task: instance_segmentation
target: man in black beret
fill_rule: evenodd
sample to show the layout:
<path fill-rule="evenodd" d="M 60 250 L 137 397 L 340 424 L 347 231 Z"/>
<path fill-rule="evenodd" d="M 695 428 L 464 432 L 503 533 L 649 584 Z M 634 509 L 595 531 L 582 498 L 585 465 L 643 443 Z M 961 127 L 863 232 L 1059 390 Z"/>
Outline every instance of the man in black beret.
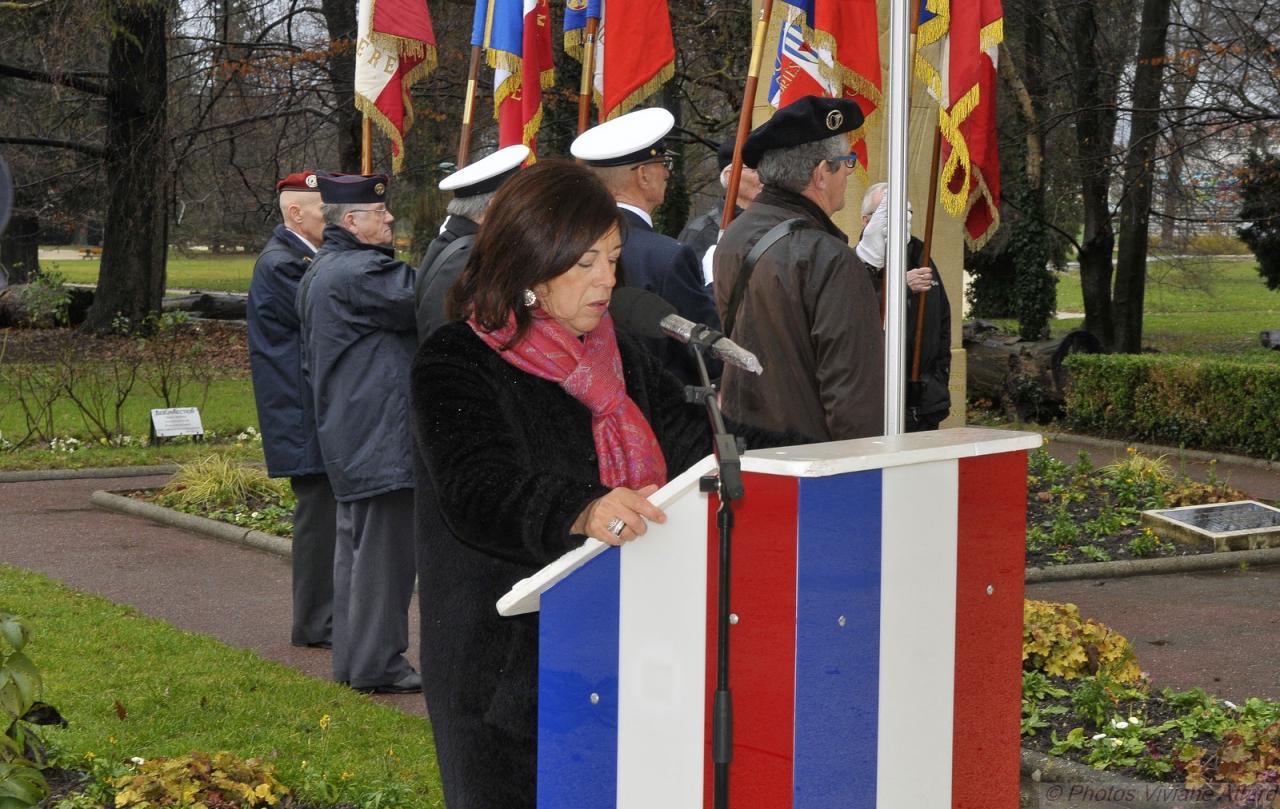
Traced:
<path fill-rule="evenodd" d="M 724 233 L 714 255 L 715 295 L 725 330 L 734 341 L 757 354 L 765 370 L 760 377 L 728 366 L 723 377 L 722 403 L 727 416 L 777 431 L 792 430 L 825 441 L 883 434 L 883 381 L 884 341 L 876 295 L 868 271 L 830 217 L 844 206 L 848 177 L 856 163 L 846 134 L 860 127 L 863 118 L 855 102 L 808 95 L 783 108 L 749 135 L 743 149 L 744 164 L 756 168 L 764 189 L 748 209 Z M 753 248 L 764 249 L 752 266 L 745 266 Z"/>
<path fill-rule="evenodd" d="M 724 207 L 723 196 L 719 204 L 702 214 L 691 219 L 676 239 L 691 249 L 699 257 L 704 274 L 704 281 L 709 287 L 712 282 L 712 270 L 713 248 L 719 239 Z M 735 206 L 735 219 L 758 195 L 762 188 L 757 172 L 754 168 L 743 166 Z M 727 190 L 735 141 L 732 137 L 721 143 L 716 151 L 720 185 Z"/>
<path fill-rule="evenodd" d="M 337 530 L 334 565 L 333 670 L 335 679 L 361 691 L 388 693 L 420 692 L 422 679 L 404 656 L 408 643 L 408 611 L 415 575 L 412 456 L 409 426 L 409 369 L 416 346 L 414 268 L 395 258 L 386 176 L 331 175 L 318 178 L 324 218 L 323 244 L 300 283 L 297 306 L 302 323 L 304 365 L 313 393 L 320 448 L 337 503 Z"/>

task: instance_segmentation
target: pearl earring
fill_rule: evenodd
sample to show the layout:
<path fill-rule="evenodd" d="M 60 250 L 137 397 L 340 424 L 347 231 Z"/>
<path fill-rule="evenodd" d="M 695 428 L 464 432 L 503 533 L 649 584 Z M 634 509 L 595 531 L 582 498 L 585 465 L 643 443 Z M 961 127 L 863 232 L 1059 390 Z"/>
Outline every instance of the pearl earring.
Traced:
<path fill-rule="evenodd" d="M 527 307 L 531 308 L 537 304 L 537 298 L 534 292 L 530 289 L 525 289 L 522 296 L 523 304 Z"/>

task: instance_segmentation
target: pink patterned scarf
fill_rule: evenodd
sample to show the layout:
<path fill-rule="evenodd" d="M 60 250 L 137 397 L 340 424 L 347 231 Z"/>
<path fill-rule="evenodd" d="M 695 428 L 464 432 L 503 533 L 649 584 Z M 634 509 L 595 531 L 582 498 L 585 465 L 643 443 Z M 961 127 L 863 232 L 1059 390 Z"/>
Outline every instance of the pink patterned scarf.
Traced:
<path fill-rule="evenodd" d="M 533 323 L 522 339 L 509 350 L 500 350 L 515 333 L 515 316 L 511 314 L 505 327 L 488 333 L 471 317 L 467 321 L 475 333 L 511 365 L 535 376 L 555 382 L 590 410 L 601 483 L 610 487 L 640 488 L 651 483 L 661 485 L 666 482 L 666 463 L 653 430 L 636 404 L 627 394 L 613 323 L 607 312 L 594 330 L 580 339 L 559 323 L 539 311 L 534 313 Z"/>

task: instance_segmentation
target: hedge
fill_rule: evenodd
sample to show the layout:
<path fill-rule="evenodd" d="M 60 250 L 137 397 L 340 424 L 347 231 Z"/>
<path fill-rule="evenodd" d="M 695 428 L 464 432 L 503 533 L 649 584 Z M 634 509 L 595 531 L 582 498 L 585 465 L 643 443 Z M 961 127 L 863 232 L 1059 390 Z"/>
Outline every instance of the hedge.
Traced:
<path fill-rule="evenodd" d="M 1280 366 L 1171 356 L 1074 354 L 1064 362 L 1069 374 L 1066 395 L 1066 421 L 1073 430 L 1097 435 L 1186 448 L 1231 452 L 1266 459 L 1280 459 Z"/>

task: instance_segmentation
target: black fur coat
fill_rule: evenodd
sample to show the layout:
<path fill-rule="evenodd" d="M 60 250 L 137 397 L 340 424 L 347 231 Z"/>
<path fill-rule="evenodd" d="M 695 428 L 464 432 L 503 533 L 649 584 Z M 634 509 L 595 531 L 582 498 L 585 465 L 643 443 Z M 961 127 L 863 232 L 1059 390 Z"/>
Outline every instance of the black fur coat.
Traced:
<path fill-rule="evenodd" d="M 479 339 L 464 322 L 443 326 L 420 348 L 413 367 L 412 386 L 416 435 L 426 464 L 419 463 L 417 530 L 424 688 L 449 809 L 535 807 L 537 614 L 504 619 L 497 614 L 494 603 L 516 583 L 580 544 L 585 537 L 569 534 L 570 526 L 587 504 L 610 491 L 600 483 L 589 410 L 556 384 L 516 369 Z M 636 343 L 621 334 L 618 339 L 628 393 L 646 417 L 661 445 L 670 480 L 711 451 L 711 437 L 704 408 L 685 403 L 682 385 Z M 748 430 L 755 445 L 786 443 Z"/>

